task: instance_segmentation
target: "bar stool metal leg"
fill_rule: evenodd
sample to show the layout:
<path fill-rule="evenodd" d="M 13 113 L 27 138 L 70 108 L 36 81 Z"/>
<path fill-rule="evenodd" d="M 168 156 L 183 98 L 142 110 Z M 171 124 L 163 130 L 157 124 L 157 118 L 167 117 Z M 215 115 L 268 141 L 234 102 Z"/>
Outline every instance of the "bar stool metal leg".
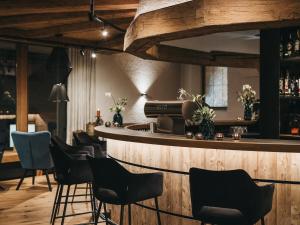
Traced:
<path fill-rule="evenodd" d="M 159 209 L 157 196 L 156 198 L 155 196 L 155 201 L 156 211 L 157 215 L 158 225 L 161 225 L 161 221 Z"/>
<path fill-rule="evenodd" d="M 72 204 L 74 201 L 74 199 L 77 188 L 77 184 L 75 184 L 75 185 L 72 198 Z"/>
<path fill-rule="evenodd" d="M 66 213 L 68 201 L 69 193 L 70 189 L 70 185 L 68 185 L 67 189 L 67 193 L 66 194 L 64 207 L 61 223 L 61 225 L 64 225 L 64 221 Z"/>
<path fill-rule="evenodd" d="M 57 206 L 57 202 L 59 194 L 60 186 L 58 183 L 56 193 L 53 206 L 50 220 L 50 222 L 51 224 L 54 216 L 54 212 Z"/>
<path fill-rule="evenodd" d="M 123 221 L 124 211 L 124 205 L 121 205 L 120 219 L 120 225 L 123 225 Z"/>
<path fill-rule="evenodd" d="M 128 204 L 128 225 L 131 225 L 131 204 Z"/>
<path fill-rule="evenodd" d="M 95 221 L 94 225 L 97 225 L 98 223 L 99 218 L 101 211 L 102 206 L 102 202 L 100 201 L 98 209 L 96 214 Z"/>
<path fill-rule="evenodd" d="M 104 205 L 104 209 L 105 219 L 106 225 L 108 225 L 108 220 L 106 207 L 106 203 L 102 204 Z"/>
<path fill-rule="evenodd" d="M 56 218 L 59 210 L 59 207 L 60 205 L 63 192 L 64 185 L 60 185 L 60 188 L 58 198 L 55 206 L 54 213 L 52 221 L 52 225 L 56 224 L 55 223 Z"/>

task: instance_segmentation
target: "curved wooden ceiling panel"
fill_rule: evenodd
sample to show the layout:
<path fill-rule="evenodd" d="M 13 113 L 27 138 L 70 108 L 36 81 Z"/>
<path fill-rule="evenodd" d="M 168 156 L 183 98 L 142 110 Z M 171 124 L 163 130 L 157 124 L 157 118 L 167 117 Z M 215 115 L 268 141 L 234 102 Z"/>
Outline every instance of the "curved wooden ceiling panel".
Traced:
<path fill-rule="evenodd" d="M 195 0 L 191 2 L 187 2 L 138 15 L 129 27 L 125 36 L 124 45 L 124 50 L 140 57 L 147 59 L 165 60 L 161 59 L 158 52 L 164 51 L 164 59 L 166 56 L 166 46 L 159 45 L 160 42 L 191 37 L 220 32 L 231 31 L 254 29 L 262 29 L 282 27 L 296 25 L 300 24 L 300 0 L 255 0 L 251 1 L 247 0 Z M 169 55 L 169 62 L 174 57 L 174 62 L 178 62 L 179 55 L 174 55 L 174 47 L 172 47 L 173 54 Z M 248 65 L 243 67 L 252 67 L 258 63 L 253 61 Z M 179 48 L 175 50 L 180 54 Z M 161 47 L 165 50 L 158 51 Z M 193 52 L 192 56 L 195 57 L 195 52 Z M 210 61 L 210 65 L 215 64 Z M 184 49 L 185 53 L 189 50 Z M 258 61 L 258 55 L 255 60 Z M 202 51 L 199 55 L 203 55 Z"/>

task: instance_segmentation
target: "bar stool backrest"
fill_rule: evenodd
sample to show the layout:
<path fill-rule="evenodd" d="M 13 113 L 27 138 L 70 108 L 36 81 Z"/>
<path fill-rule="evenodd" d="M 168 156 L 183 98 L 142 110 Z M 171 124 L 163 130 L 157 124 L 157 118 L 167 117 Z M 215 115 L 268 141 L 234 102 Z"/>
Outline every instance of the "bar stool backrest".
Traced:
<path fill-rule="evenodd" d="M 92 170 L 94 181 L 94 187 L 97 188 L 103 188 L 115 191 L 121 198 L 125 196 L 125 192 L 126 194 L 128 187 L 129 182 L 130 184 L 130 172 L 128 171 L 117 162 L 115 160 L 108 158 L 93 158 L 88 156 L 89 162 Z"/>
<path fill-rule="evenodd" d="M 193 216 L 198 211 L 204 206 L 218 207 L 227 208 L 237 209 L 246 214 L 255 213 L 256 201 L 259 197 L 259 187 L 255 184 L 250 176 L 243 170 L 219 171 L 212 171 L 195 168 L 190 168 L 190 187 L 191 195 Z"/>

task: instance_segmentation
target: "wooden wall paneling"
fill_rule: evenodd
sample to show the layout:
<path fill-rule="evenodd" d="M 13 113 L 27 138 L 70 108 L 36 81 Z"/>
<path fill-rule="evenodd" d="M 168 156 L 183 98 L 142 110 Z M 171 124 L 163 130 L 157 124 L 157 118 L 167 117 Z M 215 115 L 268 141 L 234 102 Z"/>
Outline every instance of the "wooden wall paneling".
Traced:
<path fill-rule="evenodd" d="M 277 193 L 277 224 L 287 225 L 291 224 L 291 185 L 284 184 L 286 185 L 277 185 L 276 189 Z M 286 180 L 291 180 L 291 158 L 290 160 L 291 155 L 286 153 L 277 153 L 277 179 Z"/>
<path fill-rule="evenodd" d="M 17 44 L 16 47 L 16 97 L 17 95 L 16 104 L 16 118 L 17 130 L 20 131 L 25 131 L 25 133 L 28 129 L 28 46 L 24 44 Z"/>
<path fill-rule="evenodd" d="M 174 170 L 188 171 L 189 167 L 195 167 L 218 170 L 243 169 L 250 173 L 253 178 L 293 180 L 300 180 L 300 154 L 292 153 L 277 153 L 267 152 L 237 151 L 218 149 L 213 149 L 178 147 L 146 144 L 108 140 L 114 143 L 114 149 L 108 148 L 109 153 L 117 158 L 120 157 L 134 163 Z M 300 205 L 300 186 L 294 185 L 290 185 L 276 184 L 275 192 L 273 200 L 273 208 L 266 218 L 266 225 L 299 225 Z M 189 188 L 188 176 L 169 173 L 164 173 L 164 191 L 163 196 L 159 198 L 160 208 L 164 210 L 176 212 L 185 215 L 191 215 L 191 208 Z M 156 217 L 154 212 L 134 206 L 133 224 L 149 225 L 156 224 Z M 199 225 L 196 221 L 184 219 L 162 214 L 162 220 L 163 224 L 190 225 Z M 137 172 L 154 172 L 151 170 L 135 168 L 131 166 L 131 170 Z M 118 210 L 115 218 L 119 218 L 119 208 L 112 206 Z M 143 203 L 153 206 L 153 202 L 147 201 Z"/>
<path fill-rule="evenodd" d="M 291 190 L 291 224 L 296 225 L 300 225 L 300 185 L 292 185 Z M 300 154 L 291 154 L 291 179 L 294 180 L 300 180 Z"/>

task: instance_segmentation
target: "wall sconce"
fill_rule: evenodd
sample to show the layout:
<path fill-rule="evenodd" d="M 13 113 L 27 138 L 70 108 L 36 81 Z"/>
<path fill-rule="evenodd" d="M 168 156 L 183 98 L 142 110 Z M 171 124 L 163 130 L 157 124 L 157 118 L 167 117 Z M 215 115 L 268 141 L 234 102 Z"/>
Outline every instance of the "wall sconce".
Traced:
<path fill-rule="evenodd" d="M 140 96 L 143 97 L 147 97 L 149 95 L 146 93 L 140 93 Z"/>

